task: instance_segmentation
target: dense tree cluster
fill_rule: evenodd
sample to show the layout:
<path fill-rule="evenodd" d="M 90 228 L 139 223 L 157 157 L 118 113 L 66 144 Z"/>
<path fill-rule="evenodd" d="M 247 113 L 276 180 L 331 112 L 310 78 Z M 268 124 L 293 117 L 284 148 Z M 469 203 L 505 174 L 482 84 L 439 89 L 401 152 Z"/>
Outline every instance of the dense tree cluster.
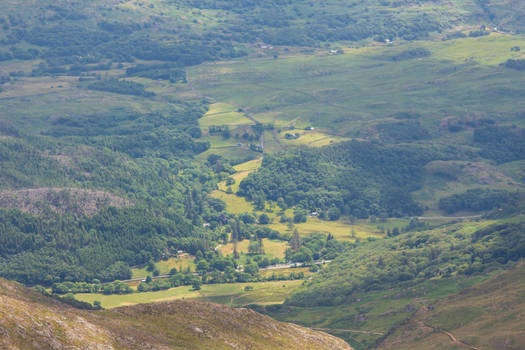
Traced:
<path fill-rule="evenodd" d="M 155 94 L 152 92 L 147 92 L 142 84 L 127 80 L 111 79 L 106 80 L 102 80 L 94 82 L 86 86 L 88 89 L 95 90 L 124 94 L 140 96 L 145 97 L 153 97 Z"/>
<path fill-rule="evenodd" d="M 0 156 L 2 160 L 0 175 L 3 189 L 51 187 L 81 187 L 114 193 L 128 200 L 132 207 L 119 209 L 99 206 L 103 210 L 91 217 L 83 216 L 82 210 L 69 210 L 64 214 L 54 212 L 50 202 L 40 204 L 42 215 L 38 217 L 16 211 L 2 210 L 0 223 L 0 275 L 29 284 L 46 284 L 68 281 L 107 281 L 130 278 L 130 266 L 143 264 L 182 250 L 192 253 L 209 247 L 210 242 L 218 239 L 217 226 L 227 222 L 222 201 L 208 197 L 206 193 L 213 189 L 218 179 L 217 175 L 205 165 L 196 164 L 191 157 L 207 148 L 207 144 L 195 140 L 189 132 L 198 126 L 197 120 L 205 110 L 198 104 L 182 104 L 174 113 L 146 115 L 132 114 L 121 110 L 106 114 L 55 118 L 45 136 L 30 136 L 8 123 L 0 124 L 0 133 L 11 136 L 0 140 Z M 75 208 L 74 198 L 65 198 L 70 201 L 65 208 Z M 203 222 L 213 223 L 213 227 L 203 228 Z M 56 161 L 62 157 L 66 158 L 67 162 Z"/>
<path fill-rule="evenodd" d="M 445 152 L 422 146 L 388 146 L 366 142 L 351 141 L 319 149 L 300 149 L 292 153 L 265 157 L 261 168 L 240 183 L 239 194 L 255 202 L 262 200 L 272 200 L 289 207 L 297 205 L 307 210 L 320 212 L 322 217 L 335 220 L 341 214 L 364 218 L 373 215 L 385 217 L 421 214 L 422 209 L 411 197 L 410 192 L 417 190 L 421 184 L 423 166 L 432 160 L 450 158 Z M 306 217 L 306 212 L 296 209 L 297 216 L 294 221 L 299 222 Z"/>
<path fill-rule="evenodd" d="M 479 128 L 474 131 L 473 142 L 482 147 L 481 155 L 486 158 L 491 159 L 498 163 L 502 163 L 525 159 L 525 129 L 514 126 L 489 126 L 487 127 Z"/>
<path fill-rule="evenodd" d="M 297 262 L 308 264 L 312 264 L 313 261 L 320 260 L 331 260 L 335 258 L 343 252 L 347 248 L 347 244 L 336 240 L 330 235 L 326 235 L 318 233 L 313 233 L 308 236 L 301 237 L 295 232 L 290 239 L 290 248 L 286 250 L 286 261 Z"/>
<path fill-rule="evenodd" d="M 48 284 L 65 281 L 91 281 L 96 278 L 101 281 L 112 281 L 118 279 L 127 279 L 131 277 L 129 266 L 143 264 L 151 260 L 157 260 L 173 251 L 188 247 L 181 239 L 192 240 L 199 244 L 203 240 L 193 236 L 193 227 L 180 217 L 173 215 L 169 218 L 154 217 L 142 207 L 121 209 L 109 208 L 92 217 L 76 217 L 53 214 L 43 217 L 36 217 L 13 210 L 0 210 L 0 275 L 29 284 Z"/>
<path fill-rule="evenodd" d="M 443 210 L 448 214 L 450 214 L 461 211 L 472 211 L 474 212 L 490 210 L 504 205 L 512 201 L 516 196 L 511 193 L 504 191 L 481 189 L 472 189 L 460 194 L 456 194 L 446 197 L 440 199 L 439 204 L 439 208 Z"/>
<path fill-rule="evenodd" d="M 126 69 L 126 76 L 133 77 L 140 77 L 147 78 L 155 80 L 167 80 L 173 83 L 180 82 L 186 82 L 186 74 L 184 69 L 177 65 L 170 64 L 148 65 L 140 64 L 133 67 Z"/>

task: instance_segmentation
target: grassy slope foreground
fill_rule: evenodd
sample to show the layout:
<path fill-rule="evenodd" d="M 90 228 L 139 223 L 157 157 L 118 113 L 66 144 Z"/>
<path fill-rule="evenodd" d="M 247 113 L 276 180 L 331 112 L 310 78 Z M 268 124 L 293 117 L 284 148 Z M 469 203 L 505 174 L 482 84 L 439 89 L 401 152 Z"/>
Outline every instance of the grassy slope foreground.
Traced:
<path fill-rule="evenodd" d="M 461 349 L 469 347 L 483 349 L 522 349 L 525 342 L 525 300 L 523 292 L 525 288 L 525 265 L 521 264 L 517 267 L 449 298 L 441 301 L 429 308 L 424 308 L 420 310 L 407 322 L 382 343 L 379 348 L 384 349 Z"/>
<path fill-rule="evenodd" d="M 44 297 L 17 284 L 0 279 L 0 347 L 11 349 L 77 348 L 110 349 L 135 349 L 139 348 L 172 349 L 332 349 L 352 349 L 345 342 L 332 336 L 290 324 L 275 321 L 251 310 L 243 309 L 234 309 L 209 303 L 181 301 L 153 305 L 149 304 L 132 307 L 119 308 L 111 311 L 90 312 L 73 309 L 52 299 Z"/>

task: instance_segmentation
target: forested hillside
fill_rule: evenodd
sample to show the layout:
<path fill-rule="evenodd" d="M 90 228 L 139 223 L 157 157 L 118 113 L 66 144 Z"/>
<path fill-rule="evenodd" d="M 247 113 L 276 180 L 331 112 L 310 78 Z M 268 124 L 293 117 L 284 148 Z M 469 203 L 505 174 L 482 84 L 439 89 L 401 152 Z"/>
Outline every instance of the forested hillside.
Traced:
<path fill-rule="evenodd" d="M 524 232 L 523 223 L 503 222 L 487 226 L 477 230 L 456 225 L 435 230 L 403 234 L 387 239 L 366 244 L 349 251 L 326 269 L 308 285 L 305 291 L 296 294 L 287 302 L 293 305 L 336 305 L 351 301 L 355 293 L 387 289 L 400 285 L 406 287 L 432 279 L 457 277 L 477 274 L 510 265 L 525 257 Z"/>
<path fill-rule="evenodd" d="M 367 218 L 372 215 L 381 217 L 406 216 L 420 215 L 424 210 L 410 197 L 410 192 L 417 190 L 422 185 L 423 166 L 435 159 L 449 160 L 451 156 L 461 157 L 461 151 L 446 149 L 441 150 L 428 147 L 418 147 L 388 146 L 365 142 L 353 141 L 318 149 L 301 149 L 294 153 L 285 155 L 265 158 L 261 169 L 241 182 L 239 193 L 254 201 L 263 200 L 272 200 L 290 206 L 299 205 L 311 211 L 319 211 L 322 217 L 329 218 L 329 212 L 333 213 L 332 221 L 338 219 L 341 214 L 354 216 L 358 218 Z"/>

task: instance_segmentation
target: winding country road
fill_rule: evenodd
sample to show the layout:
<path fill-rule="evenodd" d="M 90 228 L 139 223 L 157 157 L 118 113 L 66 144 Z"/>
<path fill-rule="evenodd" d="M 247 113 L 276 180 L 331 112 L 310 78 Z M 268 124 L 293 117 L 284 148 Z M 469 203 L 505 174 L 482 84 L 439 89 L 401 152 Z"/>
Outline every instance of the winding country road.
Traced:
<path fill-rule="evenodd" d="M 456 217 L 438 216 L 424 216 L 416 217 L 417 219 L 424 220 L 451 220 L 458 219 L 462 220 L 467 219 L 481 218 L 483 216 L 481 215 L 473 215 L 471 216 L 460 216 Z"/>
<path fill-rule="evenodd" d="M 462 345 L 472 350 L 480 350 L 482 349 L 473 346 L 463 341 L 459 340 L 450 332 L 430 325 L 426 323 L 424 323 L 425 326 L 430 328 L 435 331 L 439 332 L 447 336 L 454 343 L 458 345 Z"/>

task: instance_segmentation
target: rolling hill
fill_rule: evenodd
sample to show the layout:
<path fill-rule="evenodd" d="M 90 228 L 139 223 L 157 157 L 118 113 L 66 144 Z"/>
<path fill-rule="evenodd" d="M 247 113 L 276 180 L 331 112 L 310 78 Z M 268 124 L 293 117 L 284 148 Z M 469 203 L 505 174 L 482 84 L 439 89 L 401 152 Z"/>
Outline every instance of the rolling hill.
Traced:
<path fill-rule="evenodd" d="M 275 321 L 248 309 L 234 309 L 210 303 L 182 301 L 156 304 L 147 304 L 131 307 L 123 307 L 109 311 L 80 311 L 14 283 L 1 279 L 0 284 L 0 347 L 19 350 L 68 348 L 73 349 L 202 349 L 310 349 L 351 350 L 352 348 L 339 339 L 324 333 L 314 331 L 295 325 Z"/>
<path fill-rule="evenodd" d="M 525 287 L 525 267 L 523 263 L 518 266 L 473 287 L 464 290 L 460 293 L 440 301 L 432 305 L 419 310 L 401 326 L 393 330 L 391 334 L 379 344 L 378 349 L 406 350 L 413 349 L 522 349 L 525 342 L 525 301 L 523 297 L 523 291 Z"/>

